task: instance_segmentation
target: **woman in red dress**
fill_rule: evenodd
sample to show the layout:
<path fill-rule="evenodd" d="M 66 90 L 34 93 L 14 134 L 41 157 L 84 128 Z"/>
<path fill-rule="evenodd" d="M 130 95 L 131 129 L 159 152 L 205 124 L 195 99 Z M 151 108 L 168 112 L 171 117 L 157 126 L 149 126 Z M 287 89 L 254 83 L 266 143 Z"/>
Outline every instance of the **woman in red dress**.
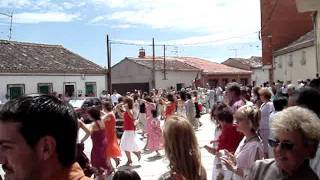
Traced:
<path fill-rule="evenodd" d="M 177 103 L 176 103 L 173 95 L 172 94 L 168 94 L 167 97 L 168 102 L 166 103 L 164 104 L 166 104 L 165 119 L 167 119 L 175 113 L 177 108 Z"/>
<path fill-rule="evenodd" d="M 107 140 L 107 143 L 106 154 L 108 158 L 109 164 L 111 157 L 115 162 L 117 167 L 119 165 L 120 161 L 119 157 L 121 156 L 121 152 L 117 138 L 115 130 L 116 123 L 116 119 L 114 114 L 112 110 L 112 106 L 110 102 L 103 102 L 102 105 L 102 109 L 101 114 L 102 114 L 101 118 L 104 122 L 105 126 L 105 132 Z"/>

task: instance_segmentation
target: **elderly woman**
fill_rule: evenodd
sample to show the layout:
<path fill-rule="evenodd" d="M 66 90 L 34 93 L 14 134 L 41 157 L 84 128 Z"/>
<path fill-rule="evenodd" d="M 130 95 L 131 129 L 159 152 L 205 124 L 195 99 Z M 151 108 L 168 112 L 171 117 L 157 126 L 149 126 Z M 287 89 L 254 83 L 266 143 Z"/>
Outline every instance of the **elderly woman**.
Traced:
<path fill-rule="evenodd" d="M 313 158 L 320 140 L 320 121 L 316 114 L 307 109 L 297 106 L 293 106 L 281 111 L 277 117 L 272 121 L 271 128 L 273 139 L 269 139 L 269 144 L 273 149 L 275 155 L 275 159 L 268 159 L 255 162 L 247 178 L 249 180 L 266 180 L 273 179 L 271 180 L 286 179 L 301 179 L 316 180 L 320 178 L 313 172 L 309 165 L 309 159 Z"/>
<path fill-rule="evenodd" d="M 197 140 L 192 125 L 184 117 L 180 116 L 173 115 L 168 118 L 164 126 L 163 134 L 164 140 L 164 145 L 165 153 L 169 161 L 169 167 L 170 171 L 162 175 L 158 180 L 206 180 L 206 172 L 202 165 L 200 152 Z"/>
<path fill-rule="evenodd" d="M 262 104 L 260 107 L 261 115 L 261 119 L 259 125 L 259 132 L 260 136 L 262 139 L 264 152 L 265 154 L 265 158 L 268 158 L 268 140 L 270 136 L 270 131 L 269 122 L 270 114 L 274 111 L 274 107 L 272 101 L 270 100 L 272 95 L 269 89 L 265 88 L 261 88 L 259 91 L 260 99 L 261 97 Z"/>

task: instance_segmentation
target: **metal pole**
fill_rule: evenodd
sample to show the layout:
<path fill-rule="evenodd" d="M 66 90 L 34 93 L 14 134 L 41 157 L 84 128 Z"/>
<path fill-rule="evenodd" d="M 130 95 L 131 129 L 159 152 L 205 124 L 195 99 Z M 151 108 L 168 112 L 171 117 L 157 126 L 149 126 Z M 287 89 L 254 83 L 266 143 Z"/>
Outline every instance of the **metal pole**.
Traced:
<path fill-rule="evenodd" d="M 153 74 L 152 87 L 153 88 L 155 89 L 155 49 L 154 38 L 152 38 L 152 43 L 153 57 L 152 72 Z"/>
<path fill-rule="evenodd" d="M 111 74 L 111 48 L 108 34 L 107 37 L 107 67 L 108 65 L 107 72 L 107 79 L 108 91 L 111 95 L 112 93 L 112 89 Z"/>
<path fill-rule="evenodd" d="M 13 15 L 13 11 L 10 16 L 11 20 L 10 21 L 10 27 L 9 32 L 10 30 L 9 38 L 9 42 L 11 40 L 12 34 L 12 27 Z"/>
<path fill-rule="evenodd" d="M 167 46 L 163 45 L 164 51 L 164 72 L 163 70 L 164 74 L 164 80 L 168 79 L 166 77 L 166 47 Z"/>
<path fill-rule="evenodd" d="M 9 37 L 9 42 L 11 40 L 12 34 L 12 26 L 13 16 L 13 12 L 10 13 L 12 14 L 1 13 L 0 11 L 0 15 L 4 15 L 5 16 L 10 17 L 10 22 Z"/>

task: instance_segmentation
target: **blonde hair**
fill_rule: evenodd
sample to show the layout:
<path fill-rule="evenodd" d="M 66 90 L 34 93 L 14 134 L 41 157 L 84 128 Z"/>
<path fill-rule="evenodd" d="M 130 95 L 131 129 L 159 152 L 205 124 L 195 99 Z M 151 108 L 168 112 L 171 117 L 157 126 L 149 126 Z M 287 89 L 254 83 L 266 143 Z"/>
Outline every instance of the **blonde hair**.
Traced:
<path fill-rule="evenodd" d="M 287 108 L 280 112 L 279 113 L 272 122 L 271 125 L 271 131 L 273 135 L 279 134 L 279 133 L 284 131 L 289 132 L 297 130 L 301 132 L 303 137 L 305 137 L 307 141 L 308 140 L 319 142 L 320 140 L 320 120 L 316 114 L 310 110 L 302 107 L 297 106 L 294 106 Z"/>
<path fill-rule="evenodd" d="M 261 118 L 261 114 L 260 109 L 253 105 L 246 105 L 241 107 L 235 112 L 235 116 L 239 116 L 244 118 L 248 120 L 249 120 L 252 126 L 252 131 L 257 131 L 259 127 L 259 123 Z"/>
<path fill-rule="evenodd" d="M 182 176 L 187 180 L 200 180 L 201 174 L 201 157 L 200 152 L 195 134 L 192 126 L 184 117 L 175 115 L 169 118 L 165 123 L 163 132 L 164 140 L 164 146 L 166 155 L 170 162 L 169 166 L 172 172 L 174 172 Z"/>

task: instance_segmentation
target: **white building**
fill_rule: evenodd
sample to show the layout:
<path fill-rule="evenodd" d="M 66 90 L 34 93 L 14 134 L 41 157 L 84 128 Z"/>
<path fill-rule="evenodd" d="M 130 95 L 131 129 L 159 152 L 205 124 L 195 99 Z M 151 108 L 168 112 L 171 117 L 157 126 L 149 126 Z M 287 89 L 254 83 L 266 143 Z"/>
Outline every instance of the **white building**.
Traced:
<path fill-rule="evenodd" d="M 49 94 L 54 92 L 66 96 L 74 96 L 83 95 L 95 96 L 105 89 L 106 89 L 105 81 L 105 70 L 101 67 L 86 59 L 70 51 L 59 45 L 52 45 L 28 43 L 10 41 L 0 40 L 0 100 L 4 100 L 6 95 L 12 99 L 26 94 L 39 93 Z"/>
<path fill-rule="evenodd" d="M 297 80 L 302 80 L 311 79 L 315 78 L 317 72 L 316 49 L 314 39 L 314 31 L 311 31 L 302 36 L 298 39 L 287 46 L 274 52 L 273 54 L 274 62 L 273 60 L 274 66 L 274 82 L 278 81 L 289 82 L 297 85 Z"/>
<path fill-rule="evenodd" d="M 317 73 L 320 73 L 320 1 L 318 0 L 296 0 L 297 10 L 302 13 L 305 12 L 314 12 L 313 15 L 314 15 L 313 20 L 315 32 L 314 38 L 315 36 L 315 45 L 314 45 L 316 49 L 315 51 L 317 62 Z"/>
<path fill-rule="evenodd" d="M 112 89 L 122 93 L 135 90 L 142 90 L 147 92 L 153 88 L 153 61 L 148 57 L 142 59 L 138 58 L 126 58 L 121 61 L 112 67 L 112 71 L 111 75 L 112 81 Z M 185 63 L 175 60 L 167 60 L 164 66 L 163 58 L 157 57 L 155 61 L 155 88 L 157 89 L 161 88 L 166 89 L 173 87 L 175 89 L 180 89 L 183 87 L 187 87 L 192 86 L 193 81 L 201 74 L 201 70 Z"/>

